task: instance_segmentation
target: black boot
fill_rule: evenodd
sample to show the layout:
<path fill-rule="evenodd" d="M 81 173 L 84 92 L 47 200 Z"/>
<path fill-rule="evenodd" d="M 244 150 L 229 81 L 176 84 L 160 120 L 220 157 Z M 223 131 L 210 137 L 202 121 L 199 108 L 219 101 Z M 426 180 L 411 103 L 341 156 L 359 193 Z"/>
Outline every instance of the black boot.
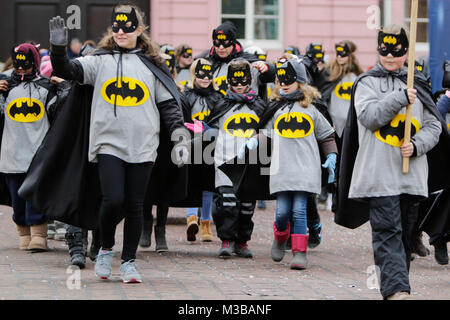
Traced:
<path fill-rule="evenodd" d="M 142 231 L 140 239 L 139 245 L 144 248 L 147 248 L 151 246 L 151 237 L 153 224 L 153 220 L 144 220 L 143 225 Z"/>
<path fill-rule="evenodd" d="M 441 241 L 437 241 L 434 243 L 435 253 L 435 258 L 437 263 L 443 265 L 447 265 L 449 261 L 448 253 L 447 248 L 447 244 L 445 241 L 439 240 Z"/>
<path fill-rule="evenodd" d="M 165 235 L 165 225 L 160 226 L 156 225 L 155 226 L 155 234 L 156 248 L 157 253 L 169 251 L 168 250 L 168 248 Z"/>
<path fill-rule="evenodd" d="M 100 247 L 100 242 L 99 231 L 95 230 L 92 230 L 92 240 L 89 252 L 89 257 L 93 262 L 95 261 L 99 251 Z"/>
<path fill-rule="evenodd" d="M 83 243 L 83 232 L 81 228 L 76 227 L 72 226 L 68 226 L 65 236 L 66 242 L 69 248 L 69 252 L 71 259 L 71 264 L 77 266 L 81 269 L 85 268 L 86 262 L 85 251 Z"/>

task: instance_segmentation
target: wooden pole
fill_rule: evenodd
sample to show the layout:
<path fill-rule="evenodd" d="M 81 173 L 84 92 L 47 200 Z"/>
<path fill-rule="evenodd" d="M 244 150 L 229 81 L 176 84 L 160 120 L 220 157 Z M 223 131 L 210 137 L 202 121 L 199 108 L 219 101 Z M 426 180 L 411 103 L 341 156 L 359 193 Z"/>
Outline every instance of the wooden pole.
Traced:
<path fill-rule="evenodd" d="M 417 28 L 418 0 L 411 0 L 411 12 L 410 33 L 408 66 L 407 89 L 413 88 L 414 81 L 415 61 L 415 51 Z M 411 134 L 412 105 L 411 104 L 406 107 L 405 131 L 404 134 L 404 143 L 410 142 Z M 409 157 L 403 157 L 403 163 L 402 172 L 406 174 L 409 172 Z"/>

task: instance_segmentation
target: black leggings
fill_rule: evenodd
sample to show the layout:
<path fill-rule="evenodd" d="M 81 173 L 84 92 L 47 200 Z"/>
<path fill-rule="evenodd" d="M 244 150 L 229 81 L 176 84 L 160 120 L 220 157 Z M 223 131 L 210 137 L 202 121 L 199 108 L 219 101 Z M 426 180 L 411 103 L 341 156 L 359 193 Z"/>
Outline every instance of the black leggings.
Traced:
<path fill-rule="evenodd" d="M 102 199 L 99 217 L 99 224 L 102 248 L 112 248 L 115 243 L 115 233 L 117 224 L 125 217 L 122 256 L 122 260 L 127 261 L 136 258 L 136 253 L 141 234 L 143 219 L 143 208 L 144 200 L 153 165 L 153 162 L 137 163 L 128 163 L 114 156 L 102 154 L 98 155 L 98 166 L 100 182 L 102 194 Z"/>

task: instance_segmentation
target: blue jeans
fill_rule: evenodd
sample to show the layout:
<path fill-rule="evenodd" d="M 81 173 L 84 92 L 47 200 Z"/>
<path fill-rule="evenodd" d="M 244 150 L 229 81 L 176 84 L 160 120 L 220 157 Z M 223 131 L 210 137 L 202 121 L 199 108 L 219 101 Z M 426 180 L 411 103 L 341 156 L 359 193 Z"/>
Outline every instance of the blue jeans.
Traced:
<path fill-rule="evenodd" d="M 301 191 L 286 191 L 277 193 L 276 213 L 275 220 L 276 226 L 279 231 L 283 231 L 287 228 L 292 216 L 293 225 L 291 228 L 293 234 L 307 234 L 307 218 L 306 214 L 307 202 L 308 193 Z"/>
<path fill-rule="evenodd" d="M 212 192 L 207 191 L 203 191 L 202 196 L 201 220 L 211 220 L 211 216 L 212 200 L 213 196 Z M 191 217 L 189 216 L 197 215 L 198 208 L 187 208 L 186 214 L 186 218 Z"/>
<path fill-rule="evenodd" d="M 6 183 L 8 187 L 10 194 L 12 202 L 13 212 L 13 220 L 16 224 L 24 226 L 28 226 L 41 225 L 47 221 L 46 217 L 41 213 L 36 210 L 31 204 L 31 203 L 22 198 L 18 195 L 18 191 L 24 180 L 26 176 L 25 172 L 24 174 L 5 174 Z"/>

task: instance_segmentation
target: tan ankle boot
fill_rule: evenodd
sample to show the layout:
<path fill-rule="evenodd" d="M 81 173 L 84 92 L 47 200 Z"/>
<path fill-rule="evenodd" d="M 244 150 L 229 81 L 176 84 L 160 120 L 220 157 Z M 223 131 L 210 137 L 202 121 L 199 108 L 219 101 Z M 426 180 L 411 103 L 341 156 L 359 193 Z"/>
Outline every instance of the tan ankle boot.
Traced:
<path fill-rule="evenodd" d="M 27 250 L 38 252 L 42 251 L 46 251 L 48 250 L 47 241 L 47 223 L 44 223 L 44 224 L 32 226 L 30 227 L 31 235 L 31 240 L 27 248 Z"/>
<path fill-rule="evenodd" d="M 208 242 L 212 241 L 212 235 L 210 221 L 208 220 L 201 220 L 200 223 L 201 236 L 201 240 L 204 241 Z"/>
<path fill-rule="evenodd" d="M 16 224 L 17 229 L 19 237 L 19 249 L 21 250 L 25 250 L 27 249 L 30 242 L 31 241 L 30 228 L 29 226 L 18 225 Z"/>
<path fill-rule="evenodd" d="M 191 216 L 189 216 L 187 220 L 187 227 L 186 231 L 187 235 L 187 240 L 190 241 L 195 241 L 196 239 L 196 234 L 197 234 L 199 229 L 198 226 L 197 220 L 197 216 L 193 215 Z"/>

